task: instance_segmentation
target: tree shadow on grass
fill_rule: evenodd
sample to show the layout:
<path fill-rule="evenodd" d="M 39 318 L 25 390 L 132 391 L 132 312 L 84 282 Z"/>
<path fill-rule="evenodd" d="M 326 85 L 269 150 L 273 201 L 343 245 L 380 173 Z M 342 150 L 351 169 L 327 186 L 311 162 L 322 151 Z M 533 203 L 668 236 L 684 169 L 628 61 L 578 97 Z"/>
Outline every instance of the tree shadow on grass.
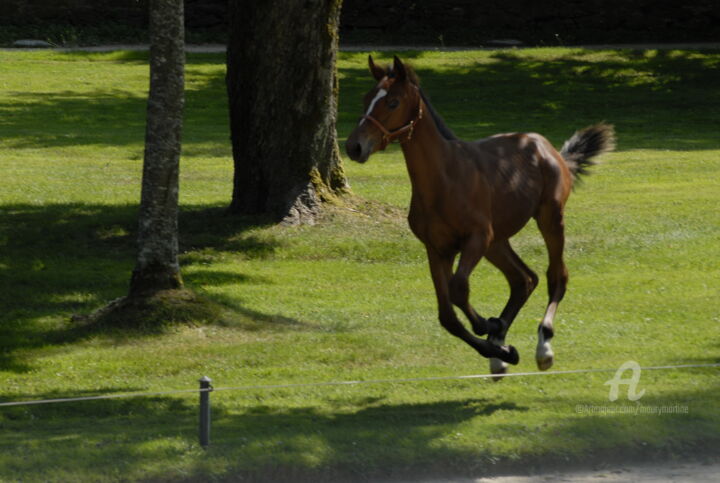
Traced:
<path fill-rule="evenodd" d="M 574 130 L 602 120 L 616 124 L 619 134 L 619 149 L 718 149 L 714 108 L 720 101 L 716 86 L 720 81 L 720 57 L 716 51 L 680 51 L 658 50 L 618 50 L 605 60 L 596 60 L 597 51 L 574 49 L 555 57 L 539 59 L 520 51 L 504 50 L 490 53 L 490 60 L 472 64 L 442 64 L 438 69 L 418 68 L 423 85 L 438 110 L 461 138 L 474 139 L 501 132 L 534 131 L 547 135 L 556 144 L 570 136 Z M 68 89 L 61 92 L 15 92 L 11 102 L 0 103 L 0 135 L 6 144 L 16 149 L 86 145 L 90 144 L 120 146 L 143 143 L 146 100 L 143 95 L 120 88 L 100 88 L 94 91 Z M 188 57 L 184 144 L 188 154 L 228 155 L 227 99 L 223 69 L 206 69 L 202 65 L 222 66 L 224 57 L 212 54 L 199 54 Z M 340 138 L 347 137 L 362 113 L 362 96 L 375 84 L 366 68 L 340 68 L 340 104 L 338 128 Z M 115 62 L 142 63 L 146 53 L 118 57 Z M 425 52 L 401 53 L 401 57 L 423 59 Z M 69 58 L 87 57 L 87 53 L 68 53 Z M 208 142 L 224 146 L 221 151 L 207 146 Z"/>
<path fill-rule="evenodd" d="M 459 425 L 475 417 L 486 418 L 498 411 L 527 412 L 528 408 L 512 402 L 481 399 L 410 404 L 384 404 L 377 398 L 355 399 L 353 411 L 330 413 L 311 407 L 285 409 L 262 406 L 250 407 L 240 415 L 229 412 L 221 404 L 213 403 L 210 450 L 200 453 L 197 437 L 198 408 L 193 397 L 154 397 L 117 399 L 50 405 L 6 408 L 0 415 L 0 423 L 5 429 L 0 447 L 16 475 L 46 477 L 52 472 L 100 476 L 122 473 L 130 479 L 163 479 L 199 481 L 211 475 L 222 480 L 236 480 L 243 477 L 255 481 L 332 480 L 336 478 L 365 480 L 377 474 L 407 474 L 419 454 L 444 461 L 462 459 L 463 455 L 434 444 L 453 425 Z M 69 461 L 66 457 L 67 445 L 73 445 L 73 456 Z M 329 453 L 318 452 L 316 443 L 328 449 Z M 318 453 L 322 460 L 310 463 Z M 185 462 L 178 466 L 177 457 Z M 31 447 L 33 456 L 26 457 Z M 59 395 L 45 394 L 49 398 Z"/>
<path fill-rule="evenodd" d="M 89 145 L 114 147 L 136 145 L 141 149 L 144 140 L 147 102 L 146 93 L 117 84 L 110 86 L 98 85 L 95 89 L 73 89 L 72 60 L 66 70 L 59 70 L 56 75 L 68 77 L 68 86 L 65 90 L 23 91 L 12 92 L 12 99 L 0 101 L 0 137 L 6 146 L 17 150 L 58 147 L 73 147 Z M 186 66 L 186 83 L 183 140 L 185 154 L 227 154 L 230 147 L 224 69 L 207 69 L 203 66 L 219 64 L 217 55 L 191 55 Z M 114 52 L 114 63 L 143 66 L 147 52 Z M 82 52 L 67 52 L 61 56 L 96 59 L 105 54 L 90 54 Z M 203 144 L 211 142 L 224 146 L 222 150 L 205 151 Z M 99 61 L 98 69 L 103 69 L 103 62 Z"/>
<path fill-rule="evenodd" d="M 122 473 L 127 479 L 189 481 L 326 481 L 425 480 L 462 477 L 473 478 L 503 474 L 532 474 L 541 471 L 561 471 L 655 461 L 673 462 L 714 457 L 711 449 L 720 443 L 717 417 L 713 410 L 719 399 L 713 388 L 697 390 L 682 390 L 643 402 L 648 406 L 678 402 L 689 405 L 689 413 L 672 415 L 578 415 L 576 398 L 553 397 L 554 411 L 543 412 L 544 402 L 532 396 L 515 400 L 501 397 L 458 399 L 447 393 L 441 400 L 410 403 L 388 403 L 387 398 L 343 395 L 338 410 L 309 406 L 287 407 L 280 394 L 247 396 L 248 401 L 266 400 L 269 404 L 224 402 L 225 392 L 213 393 L 211 444 L 207 451 L 200 451 L 197 440 L 197 396 L 156 397 L 84 402 L 70 405 L 20 407 L 0 413 L 3 436 L 0 447 L 11 476 L 45 480 L 50 474 L 89 475 L 96 479 Z M 455 444 L 463 431 L 479 431 L 489 438 Z M 68 458 L 67 447 L 72 446 L 72 457 Z M 518 448 L 508 452 L 507 443 Z"/>
<path fill-rule="evenodd" d="M 703 55 L 690 51 L 645 51 L 617 50 L 607 59 L 598 62 L 595 51 L 576 49 L 553 58 L 538 59 L 521 51 L 498 51 L 490 54 L 490 61 L 483 60 L 470 65 L 441 65 L 438 69 L 417 68 L 423 88 L 447 123 L 461 139 L 475 139 L 501 132 L 535 131 L 543 134 L 558 146 L 577 129 L 603 120 L 616 125 L 619 151 L 642 149 L 702 150 L 720 148 L 713 121 L 715 104 L 720 103 L 720 96 L 713 87 L 720 82 L 720 54 L 704 50 Z M 342 69 L 339 133 L 342 138 L 353 129 L 362 110 L 362 97 L 375 83 L 365 68 Z"/>
<path fill-rule="evenodd" d="M 465 400 L 447 400 L 424 403 L 385 403 L 382 399 L 360 398 L 353 401 L 357 406 L 354 411 L 325 412 L 312 407 L 288 408 L 250 407 L 241 416 L 227 413 L 214 422 L 213 452 L 240 451 L 245 461 L 252 461 L 251 465 L 241 464 L 226 475 L 229 479 L 241 476 L 264 481 L 294 480 L 367 481 L 377 477 L 399 477 L 420 474 L 436 461 L 448 462 L 463 459 L 463 452 L 447 448 L 438 441 L 455 434 L 456 428 L 474 418 L 487 418 L 499 411 L 507 411 L 520 416 L 530 409 L 526 406 L 510 401 L 500 401 L 482 398 Z M 323 455 L 324 462 L 318 468 L 302 467 L 303 456 L 316 451 L 318 447 L 329 449 Z"/>
<path fill-rule="evenodd" d="M 0 444 L 3 453 L 0 472 L 4 478 L 29 479 L 35 474 L 38 480 L 57 479 L 75 480 L 116 479 L 119 474 L 132 481 L 146 478 L 139 466 L 158 462 L 160 468 L 168 466 L 168 457 L 175 458 L 180 452 L 191 451 L 195 443 L 191 435 L 196 434 L 197 420 L 196 398 L 155 396 L 123 399 L 114 399 L 0 408 L 0 427 L 4 428 Z M 51 398 L 64 395 L 50 393 L 33 397 Z M 162 477 L 162 471 L 155 476 Z"/>
<path fill-rule="evenodd" d="M 717 430 L 719 422 L 712 409 L 718 403 L 718 394 L 711 387 L 698 390 L 683 390 L 657 397 L 648 396 L 642 403 L 648 408 L 685 404 L 689 412 L 676 414 L 619 414 L 615 416 L 578 414 L 576 408 L 579 401 L 571 398 L 553 398 L 552 404 L 567 405 L 567 411 L 560 414 L 546 413 L 546 419 L 537 419 L 536 412 L 542 412 L 543 402 L 532 398 L 513 400 L 498 398 L 453 399 L 424 403 L 390 404 L 382 398 L 356 400 L 356 411 L 323 412 L 311 407 L 298 408 L 251 406 L 239 415 L 229 411 L 214 420 L 213 446 L 209 454 L 232 455 L 239 463 L 224 474 L 226 480 L 245 478 L 260 481 L 344 481 L 403 480 L 422 481 L 435 478 L 478 477 L 501 474 L 531 474 L 539 470 L 549 471 L 651 461 L 686 461 L 691 458 L 709 458 L 714 454 L 711 448 L 720 442 Z M 452 442 L 469 424 L 490 428 L 491 441 L 478 440 L 475 444 L 456 445 Z M 518 437 L 524 441 L 514 452 L 498 448 L 506 436 L 517 444 Z M 309 456 L 317 448 L 327 448 L 319 465 Z M 496 414 L 511 414 L 512 418 L 495 418 Z"/>
<path fill-rule="evenodd" d="M 17 204 L 0 206 L 0 307 L 0 370 L 19 372 L 29 371 L 33 365 L 22 353 L 35 348 L 68 344 L 97 334 L 92 327 L 80 327 L 70 321 L 70 315 L 88 313 L 127 292 L 130 274 L 134 264 L 137 215 L 137 207 L 130 205 L 57 204 L 44 206 Z M 181 257 L 184 268 L 203 263 L 204 257 L 216 256 L 224 252 L 241 253 L 248 259 L 271 256 L 281 243 L 271 237 L 259 239 L 252 235 L 252 229 L 264 226 L 266 222 L 260 219 L 225 216 L 222 207 L 183 206 L 180 218 L 181 250 L 188 254 Z M 253 275 L 210 272 L 201 270 L 186 278 L 190 285 L 239 284 L 265 283 Z M 154 335 L 152 331 L 120 332 L 113 335 L 111 330 L 107 334 L 113 340 Z M 278 317 L 248 311 L 247 316 L 261 319 Z"/>

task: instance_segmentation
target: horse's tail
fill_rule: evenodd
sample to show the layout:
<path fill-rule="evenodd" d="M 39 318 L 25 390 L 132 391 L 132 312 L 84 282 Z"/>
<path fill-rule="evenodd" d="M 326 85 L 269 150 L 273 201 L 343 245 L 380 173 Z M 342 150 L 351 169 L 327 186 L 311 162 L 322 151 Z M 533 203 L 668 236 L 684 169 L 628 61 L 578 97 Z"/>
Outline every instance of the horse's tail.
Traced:
<path fill-rule="evenodd" d="M 602 154 L 614 150 L 616 138 L 613 126 L 605 123 L 599 123 L 575 132 L 572 137 L 565 142 L 560 152 L 566 162 L 576 181 L 582 175 L 588 174 L 588 168 L 596 164 L 592 159 Z"/>

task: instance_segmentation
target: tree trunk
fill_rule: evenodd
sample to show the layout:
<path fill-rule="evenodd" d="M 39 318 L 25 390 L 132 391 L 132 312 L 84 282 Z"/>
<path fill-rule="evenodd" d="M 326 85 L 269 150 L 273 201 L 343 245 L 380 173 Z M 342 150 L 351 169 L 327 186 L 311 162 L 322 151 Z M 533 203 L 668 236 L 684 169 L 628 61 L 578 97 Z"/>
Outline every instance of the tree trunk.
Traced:
<path fill-rule="evenodd" d="M 147 295 L 161 290 L 178 288 L 182 286 L 178 260 L 178 179 L 181 144 L 182 117 L 184 102 L 184 57 L 183 0 L 150 0 L 150 86 L 147 109 L 147 119 L 139 226 L 137 262 L 131 278 L 130 295 Z"/>
<path fill-rule="evenodd" d="M 230 36 L 227 57 L 227 82 L 235 174 L 230 212 L 248 214 L 267 214 L 286 223 L 312 223 L 318 213 L 320 201 L 347 188 L 337 143 L 336 126 L 338 84 L 336 68 L 339 14 L 342 0 L 229 0 Z"/>

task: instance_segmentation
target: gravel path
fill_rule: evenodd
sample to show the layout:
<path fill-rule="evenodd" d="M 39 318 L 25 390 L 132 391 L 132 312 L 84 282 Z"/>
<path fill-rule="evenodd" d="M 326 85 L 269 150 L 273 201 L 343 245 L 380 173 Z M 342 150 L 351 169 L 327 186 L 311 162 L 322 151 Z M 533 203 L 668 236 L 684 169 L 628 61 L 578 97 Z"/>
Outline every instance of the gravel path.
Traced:
<path fill-rule="evenodd" d="M 552 483 L 559 482 L 586 483 L 683 483 L 687 482 L 700 483 L 715 483 L 720 481 L 720 463 L 686 463 L 682 464 L 662 464 L 633 466 L 621 465 L 614 468 L 592 471 L 578 471 L 563 473 L 558 471 L 532 476 L 508 476 L 467 480 L 466 483 Z"/>
<path fill-rule="evenodd" d="M 560 471 L 560 469 L 541 471 L 531 476 L 524 475 L 475 478 L 435 478 L 406 481 L 401 483 L 717 483 L 720 479 L 720 459 L 713 462 L 661 463 L 653 464 L 625 464 L 609 465 L 605 469 Z M 395 480 L 383 483 L 399 483 Z M 520 468 L 519 473 L 527 473 Z"/>

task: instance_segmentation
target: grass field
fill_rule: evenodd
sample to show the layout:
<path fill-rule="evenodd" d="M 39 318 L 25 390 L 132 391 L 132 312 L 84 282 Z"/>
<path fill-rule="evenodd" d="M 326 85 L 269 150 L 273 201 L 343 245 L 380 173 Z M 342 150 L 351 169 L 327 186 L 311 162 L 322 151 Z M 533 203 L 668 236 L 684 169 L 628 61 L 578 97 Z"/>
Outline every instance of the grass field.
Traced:
<path fill-rule="evenodd" d="M 98 54 L 0 51 L 0 401 L 7 401 L 194 388 L 203 374 L 219 387 L 343 380 L 421 377 L 486 373 L 488 363 L 440 328 L 423 249 L 405 226 L 409 187 L 401 154 L 395 145 L 362 166 L 345 164 L 354 196 L 327 211 L 317 226 L 288 228 L 222 214 L 230 196 L 232 175 L 222 55 L 189 55 L 187 67 L 187 105 L 181 177 L 181 263 L 187 285 L 219 306 L 218 317 L 153 332 L 87 331 L 73 324 L 71 314 L 89 312 L 126 293 L 133 262 L 142 157 L 148 68 L 146 54 L 122 52 Z M 162 396 L 0 409 L 0 481 L 58 481 L 367 479 L 438 474 L 480 476 L 502 470 L 632 459 L 667 459 L 717 455 L 720 440 L 720 372 L 716 369 L 643 372 L 638 388 L 646 391 L 641 400 L 608 402 L 608 373 L 506 379 L 499 383 L 474 380 L 214 392 L 212 445 L 206 452 L 196 443 L 197 395 Z M 461 138 L 476 138 L 503 131 L 540 131 L 558 146 L 577 129 L 604 119 L 617 127 L 618 146 L 571 197 L 567 210 L 567 260 L 572 280 L 556 321 L 556 370 L 616 368 L 629 359 L 645 366 L 720 362 L 720 142 L 716 109 L 720 102 L 720 52 L 542 49 L 494 52 L 408 53 L 436 107 Z M 371 87 L 364 54 L 344 53 L 340 56 L 341 94 L 338 135 L 346 137 L 360 114 L 362 94 Z M 520 350 L 521 362 L 513 371 L 534 371 L 535 328 L 545 306 L 544 279 L 512 328 L 508 341 Z M 472 278 L 472 299 L 482 315 L 498 315 L 508 295 L 500 274 L 483 261 Z M 545 272 L 546 254 L 536 227 L 528 225 L 513 245 L 539 275 Z M 584 414 L 577 406 L 628 407 L 638 404 L 648 408 L 675 405 L 688 409 L 678 414 Z"/>

